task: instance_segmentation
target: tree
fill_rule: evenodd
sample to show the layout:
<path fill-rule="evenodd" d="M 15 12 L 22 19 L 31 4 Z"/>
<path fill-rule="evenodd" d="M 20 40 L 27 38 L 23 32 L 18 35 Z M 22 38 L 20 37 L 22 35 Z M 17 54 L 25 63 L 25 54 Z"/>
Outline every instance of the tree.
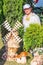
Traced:
<path fill-rule="evenodd" d="M 22 10 L 23 0 L 3 0 L 4 3 L 3 8 L 4 15 L 8 21 L 12 24 L 14 24 L 14 21 L 18 21 L 16 20 L 22 21 L 22 14 L 23 16 Z"/>

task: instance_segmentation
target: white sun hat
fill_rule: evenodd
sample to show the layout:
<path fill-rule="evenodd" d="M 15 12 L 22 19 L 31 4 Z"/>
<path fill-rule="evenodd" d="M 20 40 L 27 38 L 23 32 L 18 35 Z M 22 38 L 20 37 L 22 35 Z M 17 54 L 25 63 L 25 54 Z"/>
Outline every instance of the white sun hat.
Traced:
<path fill-rule="evenodd" d="M 25 4 L 23 7 L 23 9 L 30 8 L 31 7 L 30 4 Z"/>

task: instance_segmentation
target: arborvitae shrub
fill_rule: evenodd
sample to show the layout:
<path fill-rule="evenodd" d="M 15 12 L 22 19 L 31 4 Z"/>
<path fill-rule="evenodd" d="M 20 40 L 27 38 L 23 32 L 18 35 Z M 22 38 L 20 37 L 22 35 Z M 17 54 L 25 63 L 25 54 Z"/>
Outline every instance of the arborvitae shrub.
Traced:
<path fill-rule="evenodd" d="M 24 43 L 24 47 L 27 52 L 30 48 L 34 49 L 36 47 L 43 47 L 43 24 L 42 26 L 37 24 L 31 24 L 30 27 L 27 28 L 25 33 L 24 34 L 24 39 L 23 37 Z"/>
<path fill-rule="evenodd" d="M 22 12 L 23 0 L 3 0 L 4 6 L 3 4 L 3 8 L 4 14 L 6 18 L 10 23 L 12 27 L 14 23 L 14 21 L 17 21 L 18 20 L 22 22 L 22 18 L 23 12 Z"/>

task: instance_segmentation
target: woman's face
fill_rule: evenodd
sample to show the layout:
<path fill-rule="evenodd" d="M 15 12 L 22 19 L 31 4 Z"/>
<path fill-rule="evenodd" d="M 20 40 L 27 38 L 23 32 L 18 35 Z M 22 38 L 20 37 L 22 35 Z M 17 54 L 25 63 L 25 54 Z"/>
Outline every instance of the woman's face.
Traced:
<path fill-rule="evenodd" d="M 33 8 L 27 8 L 25 9 L 24 10 L 25 14 L 28 15 L 31 13 L 32 9 Z"/>

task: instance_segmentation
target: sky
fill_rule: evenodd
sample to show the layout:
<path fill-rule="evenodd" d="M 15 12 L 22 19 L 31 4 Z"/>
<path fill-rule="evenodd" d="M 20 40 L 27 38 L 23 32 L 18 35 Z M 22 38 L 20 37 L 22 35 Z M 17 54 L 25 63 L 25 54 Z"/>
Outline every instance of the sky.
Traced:
<path fill-rule="evenodd" d="M 39 0 L 37 4 L 36 3 L 35 7 L 43 7 L 43 0 Z"/>

